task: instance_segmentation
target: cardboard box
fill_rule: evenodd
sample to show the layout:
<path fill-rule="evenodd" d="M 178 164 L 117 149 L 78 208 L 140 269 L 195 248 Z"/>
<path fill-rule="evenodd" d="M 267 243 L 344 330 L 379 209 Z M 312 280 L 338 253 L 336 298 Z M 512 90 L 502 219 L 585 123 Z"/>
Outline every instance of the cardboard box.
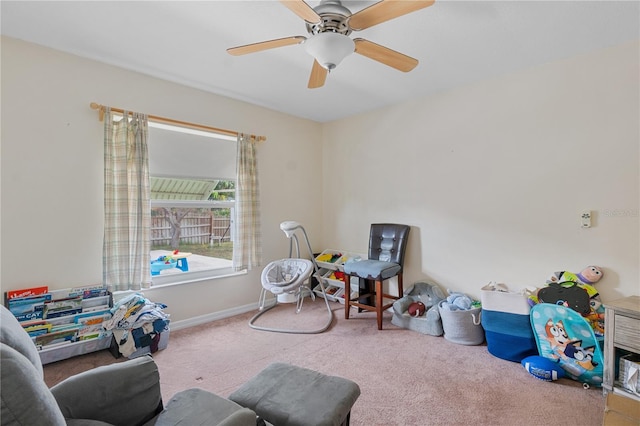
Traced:
<path fill-rule="evenodd" d="M 605 411 L 603 422 L 603 426 L 636 426 L 640 425 L 640 401 L 633 398 L 611 393 L 607 393 L 607 397 Z"/>

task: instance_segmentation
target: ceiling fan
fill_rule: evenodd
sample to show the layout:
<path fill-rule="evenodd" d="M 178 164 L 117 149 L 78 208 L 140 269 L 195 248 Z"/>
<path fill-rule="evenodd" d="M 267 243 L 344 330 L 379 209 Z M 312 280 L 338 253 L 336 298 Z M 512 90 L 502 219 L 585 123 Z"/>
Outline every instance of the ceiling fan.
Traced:
<path fill-rule="evenodd" d="M 280 0 L 280 2 L 305 21 L 309 37 L 295 36 L 282 38 L 229 48 L 227 52 L 232 55 L 242 55 L 279 47 L 303 43 L 307 52 L 315 58 L 307 88 L 317 88 L 324 85 L 328 73 L 338 65 L 345 57 L 354 52 L 404 72 L 410 71 L 417 66 L 418 60 L 362 38 L 350 39 L 351 31 L 359 31 L 432 5 L 435 0 L 382 0 L 353 14 L 337 0 L 323 0 L 313 9 L 303 0 Z"/>

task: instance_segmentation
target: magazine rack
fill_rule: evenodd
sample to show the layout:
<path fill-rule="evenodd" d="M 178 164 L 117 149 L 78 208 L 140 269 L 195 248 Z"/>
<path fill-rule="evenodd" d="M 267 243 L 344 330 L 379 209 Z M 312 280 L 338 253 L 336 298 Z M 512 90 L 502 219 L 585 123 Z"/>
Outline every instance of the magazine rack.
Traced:
<path fill-rule="evenodd" d="M 89 286 L 50 291 L 45 287 L 9 291 L 5 293 L 5 306 L 10 309 L 19 300 L 26 314 L 20 314 L 18 310 L 14 308 L 12 312 L 24 327 L 28 325 L 43 327 L 41 334 L 31 337 L 37 347 L 42 364 L 47 364 L 76 356 L 109 348 L 112 338 L 112 333 L 100 331 L 80 335 L 70 332 L 57 339 L 51 338 L 52 344 L 41 344 L 48 340 L 47 336 L 53 334 L 47 332 L 51 327 L 78 324 L 78 318 L 91 316 L 92 311 L 99 317 L 100 313 L 112 307 L 112 295 L 103 286 Z M 51 303 L 68 300 L 73 300 L 75 305 L 71 302 L 47 318 L 40 306 L 43 298 L 48 299 Z M 95 330 L 101 330 L 101 323 L 96 320 L 92 324 Z M 74 301 L 78 298 L 82 299 L 78 303 Z"/>

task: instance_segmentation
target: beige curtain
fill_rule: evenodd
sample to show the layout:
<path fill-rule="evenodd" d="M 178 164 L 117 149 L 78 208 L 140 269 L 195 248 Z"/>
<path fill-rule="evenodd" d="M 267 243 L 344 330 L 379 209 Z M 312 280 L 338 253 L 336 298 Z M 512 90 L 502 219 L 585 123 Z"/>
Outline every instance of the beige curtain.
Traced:
<path fill-rule="evenodd" d="M 107 285 L 111 291 L 122 290 L 137 290 L 151 286 L 150 267 L 150 195 L 147 140 L 148 136 L 148 122 L 146 114 L 124 112 L 124 118 L 119 121 L 114 120 L 109 107 L 105 109 L 104 147 L 104 223 L 103 260 L 103 283 Z"/>
<path fill-rule="evenodd" d="M 255 140 L 247 135 L 239 134 L 237 142 L 237 184 L 236 193 L 235 224 L 236 234 L 234 239 L 233 256 L 233 266 L 235 270 L 251 269 L 260 265 L 262 261 L 261 234 L 259 203 L 259 189 L 258 184 Z"/>

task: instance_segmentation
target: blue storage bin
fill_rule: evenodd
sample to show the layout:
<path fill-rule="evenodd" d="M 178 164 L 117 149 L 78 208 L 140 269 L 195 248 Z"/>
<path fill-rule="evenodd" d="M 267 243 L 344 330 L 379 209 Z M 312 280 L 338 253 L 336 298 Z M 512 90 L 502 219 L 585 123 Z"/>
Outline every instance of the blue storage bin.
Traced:
<path fill-rule="evenodd" d="M 515 362 L 519 362 L 528 356 L 533 355 L 538 355 L 536 342 L 530 322 L 530 315 L 525 315 L 494 311 L 482 309 L 482 325 L 484 329 L 488 352 L 499 358 Z"/>
<path fill-rule="evenodd" d="M 488 351 L 496 357 L 514 362 L 518 362 L 530 355 L 539 355 L 534 334 L 530 321 L 530 308 L 525 291 L 510 291 L 505 284 L 490 283 L 481 289 L 482 315 L 482 325 L 485 331 L 485 335 Z"/>

